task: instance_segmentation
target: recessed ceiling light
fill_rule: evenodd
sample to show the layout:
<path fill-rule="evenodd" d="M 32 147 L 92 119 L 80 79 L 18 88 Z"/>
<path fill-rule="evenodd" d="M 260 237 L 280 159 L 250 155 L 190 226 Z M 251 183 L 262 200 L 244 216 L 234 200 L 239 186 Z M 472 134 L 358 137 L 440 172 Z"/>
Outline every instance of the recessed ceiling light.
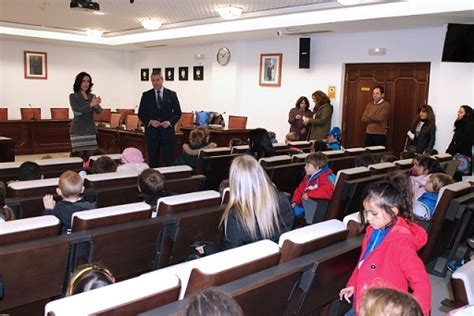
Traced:
<path fill-rule="evenodd" d="M 94 11 L 92 13 L 95 15 L 97 15 L 102 16 L 106 14 L 100 11 Z"/>
<path fill-rule="evenodd" d="M 141 21 L 141 25 L 144 26 L 142 27 L 148 30 L 157 30 L 161 27 L 162 23 L 161 20 L 157 19 L 148 18 Z"/>
<path fill-rule="evenodd" d="M 99 38 L 102 37 L 102 36 L 104 32 L 102 30 L 94 29 L 88 29 L 87 31 L 86 29 L 86 34 L 91 37 L 95 38 Z"/>
<path fill-rule="evenodd" d="M 217 10 L 220 16 L 224 19 L 230 20 L 239 18 L 241 16 L 242 12 L 243 9 L 239 7 L 231 5 L 227 5 L 229 6 L 224 6 L 217 8 Z"/>

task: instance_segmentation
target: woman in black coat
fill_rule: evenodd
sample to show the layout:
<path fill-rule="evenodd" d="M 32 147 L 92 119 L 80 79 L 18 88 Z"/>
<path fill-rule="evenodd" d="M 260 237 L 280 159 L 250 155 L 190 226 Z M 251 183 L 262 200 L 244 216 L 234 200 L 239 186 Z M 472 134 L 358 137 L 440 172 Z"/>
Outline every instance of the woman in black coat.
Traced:
<path fill-rule="evenodd" d="M 454 124 L 454 134 L 451 142 L 446 152 L 454 155 L 458 153 L 466 156 L 471 157 L 472 153 L 472 147 L 474 139 L 474 123 L 473 110 L 470 106 L 466 105 L 462 105 L 459 109 L 457 114 L 457 118 Z"/>
<path fill-rule="evenodd" d="M 427 149 L 433 149 L 434 143 L 435 143 L 436 129 L 435 115 L 432 107 L 428 105 L 425 105 L 420 108 L 417 119 L 407 134 L 409 141 L 408 150 L 417 153 L 423 153 Z"/>

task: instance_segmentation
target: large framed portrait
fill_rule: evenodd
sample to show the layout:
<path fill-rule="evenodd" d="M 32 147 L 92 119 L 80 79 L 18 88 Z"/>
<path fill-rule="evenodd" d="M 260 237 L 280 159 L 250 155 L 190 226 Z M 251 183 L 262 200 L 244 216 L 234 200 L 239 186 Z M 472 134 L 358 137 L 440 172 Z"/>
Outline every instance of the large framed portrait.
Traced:
<path fill-rule="evenodd" d="M 40 52 L 24 51 L 24 75 L 25 79 L 47 79 L 47 52 Z"/>
<path fill-rule="evenodd" d="M 260 54 L 260 61 L 259 84 L 260 86 L 275 87 L 281 87 L 282 59 L 282 53 L 266 53 L 264 54 Z"/>

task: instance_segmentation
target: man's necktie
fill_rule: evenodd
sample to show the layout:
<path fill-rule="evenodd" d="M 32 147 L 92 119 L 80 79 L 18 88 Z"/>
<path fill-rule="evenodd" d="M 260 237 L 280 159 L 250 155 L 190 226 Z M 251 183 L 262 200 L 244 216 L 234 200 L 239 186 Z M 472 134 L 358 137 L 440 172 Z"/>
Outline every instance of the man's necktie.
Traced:
<path fill-rule="evenodd" d="M 160 110 L 161 106 L 161 103 L 160 90 L 156 90 L 156 101 L 158 110 Z"/>

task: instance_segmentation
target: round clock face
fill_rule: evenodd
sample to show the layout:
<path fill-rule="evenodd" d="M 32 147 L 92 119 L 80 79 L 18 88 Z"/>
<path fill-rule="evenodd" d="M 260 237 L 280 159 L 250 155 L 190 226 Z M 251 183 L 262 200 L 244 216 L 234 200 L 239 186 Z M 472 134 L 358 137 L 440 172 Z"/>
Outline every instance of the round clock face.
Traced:
<path fill-rule="evenodd" d="M 216 56 L 217 60 L 218 63 L 223 66 L 227 65 L 230 62 L 231 54 L 229 49 L 225 47 L 219 49 Z"/>

